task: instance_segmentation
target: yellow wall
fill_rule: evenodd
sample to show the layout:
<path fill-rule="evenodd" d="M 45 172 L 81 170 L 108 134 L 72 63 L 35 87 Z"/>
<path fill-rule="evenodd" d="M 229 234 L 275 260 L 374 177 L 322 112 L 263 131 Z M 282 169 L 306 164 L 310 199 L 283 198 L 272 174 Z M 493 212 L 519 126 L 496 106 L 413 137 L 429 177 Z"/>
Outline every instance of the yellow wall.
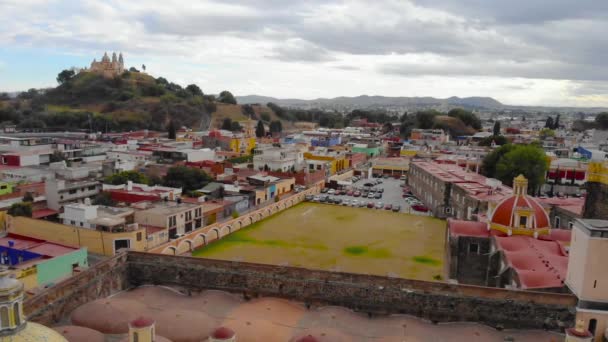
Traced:
<path fill-rule="evenodd" d="M 38 286 L 37 274 L 37 270 L 35 265 L 24 269 L 18 269 L 11 272 L 13 273 L 18 280 L 22 282 L 24 286 L 24 290 L 27 291 Z"/>
<path fill-rule="evenodd" d="M 251 153 L 251 152 L 256 146 L 256 141 L 255 137 L 251 137 L 249 138 L 232 138 L 230 141 L 230 148 L 233 152 L 237 153 L 241 153 L 241 146 L 244 145 L 246 153 Z"/>
<path fill-rule="evenodd" d="M 417 152 L 416 150 L 401 150 L 400 153 L 401 156 L 407 156 L 411 157 L 416 156 Z"/>
<path fill-rule="evenodd" d="M 336 173 L 341 171 L 350 167 L 349 160 L 344 157 L 332 156 L 315 155 L 309 152 L 304 153 L 304 158 L 309 160 L 330 161 L 330 175 L 336 174 Z"/>
<path fill-rule="evenodd" d="M 283 179 L 276 184 L 276 190 L 278 195 L 291 191 L 292 184 L 294 187 L 295 185 L 295 180 L 294 178 L 290 178 L 288 179 Z"/>
<path fill-rule="evenodd" d="M 45 240 L 51 242 L 72 246 L 83 247 L 87 247 L 88 251 L 92 253 L 102 254 L 110 256 L 114 254 L 114 240 L 125 239 L 130 239 L 130 245 L 132 250 L 139 251 L 145 251 L 147 247 L 146 236 L 146 230 L 142 228 L 132 232 L 116 233 L 103 232 L 90 229 L 82 228 L 55 223 L 43 220 L 38 220 L 25 217 L 9 217 L 8 224 L 8 232 Z M 138 242 L 137 235 L 140 232 L 140 239 Z"/>

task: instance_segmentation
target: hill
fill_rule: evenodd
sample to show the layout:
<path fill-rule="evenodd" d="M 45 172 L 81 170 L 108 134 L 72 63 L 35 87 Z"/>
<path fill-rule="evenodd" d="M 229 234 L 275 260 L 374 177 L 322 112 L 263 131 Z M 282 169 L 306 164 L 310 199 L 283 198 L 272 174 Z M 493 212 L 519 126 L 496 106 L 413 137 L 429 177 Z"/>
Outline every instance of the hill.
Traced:
<path fill-rule="evenodd" d="M 336 109 L 340 108 L 361 109 L 390 108 L 404 107 L 410 109 L 415 109 L 446 108 L 458 106 L 473 109 L 479 108 L 488 109 L 495 109 L 502 108 L 503 104 L 493 98 L 487 97 L 468 97 L 464 98 L 452 97 L 445 99 L 439 99 L 431 97 L 396 97 L 374 96 L 363 95 L 355 97 L 339 97 L 327 99 L 322 98 L 311 100 L 289 99 L 279 99 L 270 97 L 254 95 L 236 97 L 239 103 L 259 103 L 263 104 L 272 102 L 282 106 L 304 108 L 332 108 Z"/>
<path fill-rule="evenodd" d="M 165 130 L 169 122 L 173 121 L 178 127 L 185 126 L 196 130 L 219 127 L 225 117 L 236 121 L 251 118 L 258 119 L 263 112 L 269 120 L 278 119 L 273 111 L 265 106 L 251 106 L 247 117 L 244 106 L 220 102 L 225 98 L 204 94 L 195 84 L 185 87 L 172 83 L 161 77 L 155 78 L 147 74 L 134 71 L 127 71 L 117 78 L 105 78 L 95 73 L 83 72 L 74 75 L 55 88 L 40 91 L 33 89 L 21 93 L 15 99 L 7 96 L 0 98 L 0 122 L 17 124 L 21 129 L 67 130 L 120 131 L 143 129 L 158 130 Z"/>

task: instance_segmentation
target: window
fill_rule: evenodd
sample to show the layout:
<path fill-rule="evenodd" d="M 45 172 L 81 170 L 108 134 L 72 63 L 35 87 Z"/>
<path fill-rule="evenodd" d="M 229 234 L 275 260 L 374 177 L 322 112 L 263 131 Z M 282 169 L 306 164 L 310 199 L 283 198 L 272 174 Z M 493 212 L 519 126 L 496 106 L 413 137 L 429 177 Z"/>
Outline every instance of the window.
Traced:
<path fill-rule="evenodd" d="M 527 218 L 528 220 L 527 216 L 520 216 L 520 227 L 526 227 L 527 225 Z"/>
<path fill-rule="evenodd" d="M 133 342 L 139 342 L 138 332 L 133 332 Z"/>
<path fill-rule="evenodd" d="M 474 254 L 479 254 L 479 244 L 475 243 L 470 243 L 469 246 L 469 253 Z"/>
<path fill-rule="evenodd" d="M 17 326 L 21 325 L 21 317 L 19 304 L 18 302 L 13 304 L 13 312 L 15 325 Z"/>
<path fill-rule="evenodd" d="M 136 235 L 136 237 L 137 241 L 141 241 L 142 239 L 142 233 L 140 232 L 139 231 Z"/>
<path fill-rule="evenodd" d="M 597 280 L 594 280 L 593 288 L 596 288 L 597 284 Z"/>
<path fill-rule="evenodd" d="M 91 191 L 96 189 L 96 186 L 94 185 L 90 186 L 87 188 L 87 189 Z"/>
<path fill-rule="evenodd" d="M 5 328 L 10 327 L 9 316 L 9 312 L 8 307 L 4 306 L 1 308 L 0 309 L 0 327 Z"/>
<path fill-rule="evenodd" d="M 71 189 L 73 190 L 69 190 L 68 193 L 71 194 L 76 194 L 77 190 L 75 189 Z"/>
<path fill-rule="evenodd" d="M 71 225 L 76 225 L 76 222 L 73 220 L 71 220 Z"/>
<path fill-rule="evenodd" d="M 571 230 L 573 227 L 573 221 L 569 221 L 568 224 L 568 226 Z"/>
<path fill-rule="evenodd" d="M 558 216 L 556 216 L 555 219 L 555 228 L 559 228 L 561 223 L 561 218 Z"/>
<path fill-rule="evenodd" d="M 595 319 L 591 319 L 589 320 L 588 331 L 591 332 L 594 336 L 597 324 L 597 320 Z"/>

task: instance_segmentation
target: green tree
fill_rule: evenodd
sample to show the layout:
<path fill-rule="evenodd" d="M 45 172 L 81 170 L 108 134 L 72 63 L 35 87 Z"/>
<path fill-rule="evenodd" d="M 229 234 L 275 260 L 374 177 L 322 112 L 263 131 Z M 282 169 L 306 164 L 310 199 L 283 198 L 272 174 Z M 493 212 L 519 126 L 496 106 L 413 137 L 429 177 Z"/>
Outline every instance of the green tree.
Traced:
<path fill-rule="evenodd" d="M 232 120 L 229 118 L 225 118 L 223 121 L 221 128 L 221 129 L 230 131 L 232 128 Z"/>
<path fill-rule="evenodd" d="M 112 199 L 111 194 L 108 192 L 100 192 L 94 197 L 92 202 L 94 205 L 109 206 L 115 206 L 116 202 Z"/>
<path fill-rule="evenodd" d="M 535 145 L 517 145 L 514 149 L 505 154 L 501 157 L 496 165 L 496 178 L 512 187 L 512 180 L 521 173 L 528 179 L 528 189 L 531 194 L 537 193 L 544 181 L 546 172 L 548 167 L 548 161 L 545 153 L 543 149 Z"/>
<path fill-rule="evenodd" d="M 126 184 L 128 181 L 132 181 L 134 183 L 144 184 L 148 184 L 148 179 L 143 173 L 135 171 L 123 171 L 116 174 L 106 177 L 104 181 L 106 183 L 114 185 Z"/>
<path fill-rule="evenodd" d="M 235 209 L 232 213 L 232 218 L 235 219 L 239 217 L 239 212 L 236 210 Z"/>
<path fill-rule="evenodd" d="M 271 118 L 269 113 L 265 112 L 264 112 L 260 114 L 260 117 L 262 121 L 266 122 L 270 122 Z"/>
<path fill-rule="evenodd" d="M 242 113 L 249 118 L 253 119 L 257 116 L 256 115 L 254 108 L 250 104 L 246 104 L 242 106 Z"/>
<path fill-rule="evenodd" d="M 552 129 L 559 129 L 560 123 L 560 114 L 558 114 L 555 119 L 554 121 L 554 125 L 553 125 Z"/>
<path fill-rule="evenodd" d="M 203 93 L 201 89 L 195 84 L 191 84 L 187 86 L 186 86 L 185 90 L 189 92 L 191 95 L 196 96 L 203 96 Z"/>
<path fill-rule="evenodd" d="M 8 214 L 12 216 L 19 216 L 32 217 L 32 204 L 28 202 L 19 202 L 21 203 L 16 203 L 12 204 L 8 210 Z"/>
<path fill-rule="evenodd" d="M 61 71 L 58 75 L 56 79 L 59 84 L 63 84 L 67 82 L 75 76 L 75 71 L 73 70 L 68 69 Z"/>
<path fill-rule="evenodd" d="M 31 192 L 26 192 L 22 199 L 22 202 L 30 203 L 34 202 L 34 198 Z"/>
<path fill-rule="evenodd" d="M 5 101 L 10 100 L 10 98 L 9 94 L 5 92 L 1 92 L 0 95 L 0 101 Z"/>
<path fill-rule="evenodd" d="M 282 124 L 280 120 L 275 120 L 270 123 L 269 128 L 270 133 L 281 133 L 282 131 Z"/>
<path fill-rule="evenodd" d="M 499 136 L 492 136 L 481 139 L 478 144 L 480 146 L 491 146 L 493 141 L 496 145 L 501 146 L 507 144 L 508 142 L 507 138 L 501 135 L 497 135 Z"/>
<path fill-rule="evenodd" d="M 552 129 L 554 125 L 554 122 L 552 117 L 548 117 L 546 120 L 545 126 L 544 128 Z"/>
<path fill-rule="evenodd" d="M 176 131 L 177 131 L 173 120 L 171 120 L 168 125 L 167 129 L 168 133 L 168 139 L 176 140 Z"/>
<path fill-rule="evenodd" d="M 544 128 L 539 131 L 539 137 L 542 139 L 544 139 L 548 137 L 554 137 L 555 135 L 555 131 L 551 129 L 547 128 Z"/>
<path fill-rule="evenodd" d="M 210 182 L 213 179 L 200 169 L 183 166 L 176 166 L 169 168 L 164 178 L 163 185 L 176 188 L 182 188 L 184 192 L 188 192 L 200 189 Z"/>
<path fill-rule="evenodd" d="M 496 121 L 494 124 L 493 131 L 493 135 L 495 136 L 499 136 L 501 132 L 501 126 L 500 121 Z"/>
<path fill-rule="evenodd" d="M 488 177 L 494 178 L 496 173 L 496 166 L 499 160 L 507 153 L 514 149 L 515 145 L 510 144 L 506 144 L 496 149 L 484 157 L 481 170 L 482 174 Z"/>
<path fill-rule="evenodd" d="M 260 119 L 260 121 L 258 121 L 256 129 L 256 137 L 260 138 L 265 136 L 265 128 L 263 123 Z"/>
<path fill-rule="evenodd" d="M 448 116 L 453 117 L 459 118 L 464 124 L 478 130 L 482 128 L 480 119 L 476 115 L 469 111 L 465 110 L 461 108 L 454 108 L 448 112 Z"/>
<path fill-rule="evenodd" d="M 595 122 L 597 126 L 597 128 L 604 130 L 608 129 L 608 112 L 602 112 L 604 113 L 599 113 L 595 118 Z"/>
<path fill-rule="evenodd" d="M 236 121 L 232 121 L 230 130 L 234 132 L 242 131 L 242 126 Z"/>
<path fill-rule="evenodd" d="M 218 97 L 218 101 L 222 103 L 233 104 L 237 104 L 236 98 L 235 98 L 231 92 L 225 90 L 221 92 Z"/>
<path fill-rule="evenodd" d="M 434 125 L 436 115 L 441 114 L 438 112 L 433 110 L 430 110 L 426 111 L 421 111 L 417 112 L 415 116 L 416 124 L 416 128 L 425 129 L 429 129 L 433 127 Z"/>

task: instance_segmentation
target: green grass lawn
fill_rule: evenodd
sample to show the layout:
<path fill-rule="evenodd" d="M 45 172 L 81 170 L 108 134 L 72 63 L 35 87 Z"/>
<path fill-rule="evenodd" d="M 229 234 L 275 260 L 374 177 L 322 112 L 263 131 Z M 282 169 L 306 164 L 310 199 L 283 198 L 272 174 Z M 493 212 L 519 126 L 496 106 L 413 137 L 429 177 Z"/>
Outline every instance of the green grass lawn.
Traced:
<path fill-rule="evenodd" d="M 446 278 L 444 269 L 445 221 L 429 217 L 403 214 L 388 211 L 309 203 L 303 203 L 243 229 L 207 246 L 193 252 L 193 256 L 207 258 L 304 267 L 308 268 L 380 275 L 388 275 L 411 279 L 428 280 L 440 280 Z"/>

